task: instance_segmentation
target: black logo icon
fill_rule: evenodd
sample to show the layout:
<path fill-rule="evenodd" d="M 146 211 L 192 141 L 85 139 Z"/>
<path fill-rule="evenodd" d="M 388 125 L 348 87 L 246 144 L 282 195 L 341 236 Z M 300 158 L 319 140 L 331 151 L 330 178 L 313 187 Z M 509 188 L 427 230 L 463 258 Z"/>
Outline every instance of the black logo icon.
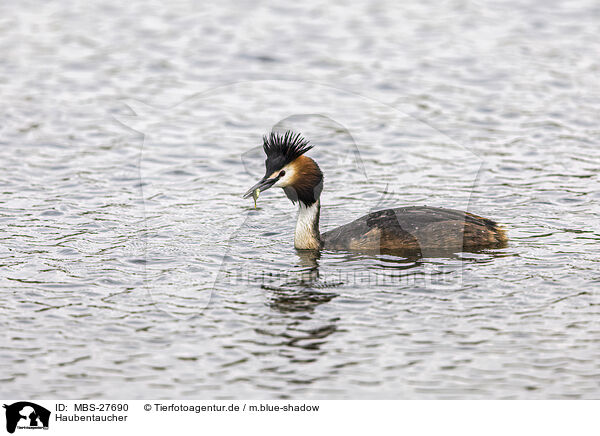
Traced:
<path fill-rule="evenodd" d="M 48 429 L 50 414 L 51 412 L 45 408 L 34 403 L 22 401 L 3 406 L 6 410 L 6 428 L 9 433 L 14 433 L 16 428 L 23 429 Z"/>

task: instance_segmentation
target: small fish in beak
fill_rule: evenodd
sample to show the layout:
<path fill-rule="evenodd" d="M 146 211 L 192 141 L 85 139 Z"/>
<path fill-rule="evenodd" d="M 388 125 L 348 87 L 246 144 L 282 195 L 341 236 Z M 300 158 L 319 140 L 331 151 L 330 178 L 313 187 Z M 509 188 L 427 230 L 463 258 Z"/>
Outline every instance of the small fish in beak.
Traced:
<path fill-rule="evenodd" d="M 277 178 L 270 179 L 265 177 L 256 184 L 251 188 L 244 194 L 243 198 L 248 198 L 251 196 L 253 197 L 255 205 L 256 210 L 256 202 L 259 196 L 259 193 L 268 189 L 277 181 Z"/>
<path fill-rule="evenodd" d="M 260 192 L 260 190 L 261 189 L 257 188 L 253 191 L 252 196 L 254 200 L 255 208 L 256 210 L 257 208 L 257 200 L 259 196 Z"/>

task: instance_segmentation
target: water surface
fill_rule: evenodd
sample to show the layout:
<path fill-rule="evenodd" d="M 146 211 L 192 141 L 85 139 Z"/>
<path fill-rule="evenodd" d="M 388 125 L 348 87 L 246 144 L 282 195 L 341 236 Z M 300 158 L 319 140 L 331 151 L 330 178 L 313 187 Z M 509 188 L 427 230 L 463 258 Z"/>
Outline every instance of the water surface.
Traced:
<path fill-rule="evenodd" d="M 600 128 L 599 6 L 593 2 L 380 2 L 286 5 L 222 2 L 201 6 L 183 2 L 169 8 L 156 1 L 47 2 L 25 1 L 0 5 L 0 163 L 0 326 L 0 396 L 36 398 L 471 398 L 598 398 L 600 379 L 600 244 L 598 175 Z M 257 208 L 240 196 L 263 174 L 260 136 L 270 129 L 298 128 L 317 146 L 310 153 L 325 171 L 322 229 L 342 224 L 381 206 L 422 204 L 466 209 L 504 223 L 511 241 L 507 249 L 415 259 L 391 256 L 324 252 L 316 259 L 293 249 L 294 209 L 280 191 L 263 192 Z"/>

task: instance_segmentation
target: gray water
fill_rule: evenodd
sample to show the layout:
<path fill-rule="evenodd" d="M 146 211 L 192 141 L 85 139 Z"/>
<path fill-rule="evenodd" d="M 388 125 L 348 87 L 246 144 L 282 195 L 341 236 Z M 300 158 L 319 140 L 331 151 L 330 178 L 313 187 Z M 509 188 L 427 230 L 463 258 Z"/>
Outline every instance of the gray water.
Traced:
<path fill-rule="evenodd" d="M 156 1 L 84 2 L 8 1 L 0 4 L 0 288 L 0 398 L 369 398 L 418 399 L 445 398 L 599 398 L 600 389 L 600 245 L 598 172 L 600 132 L 600 7 L 593 1 L 467 2 L 463 1 L 365 2 L 290 5 L 223 1 L 207 4 L 181 2 L 167 7 Z M 256 209 L 240 196 L 262 175 L 261 134 L 290 128 L 303 132 L 316 147 L 309 153 L 325 170 L 322 229 L 342 224 L 382 206 L 423 204 L 464 209 L 499 221 L 507 229 L 511 244 L 503 249 L 413 260 L 388 255 L 323 252 L 318 259 L 293 250 L 294 208 L 278 189 L 262 193 Z"/>

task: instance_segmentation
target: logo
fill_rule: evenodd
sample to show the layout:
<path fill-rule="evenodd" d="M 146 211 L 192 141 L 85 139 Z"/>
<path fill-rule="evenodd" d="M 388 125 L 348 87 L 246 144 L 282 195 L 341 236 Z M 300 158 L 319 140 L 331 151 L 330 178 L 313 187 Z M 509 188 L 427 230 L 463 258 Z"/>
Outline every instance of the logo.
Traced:
<path fill-rule="evenodd" d="M 3 406 L 6 410 L 6 428 L 9 433 L 14 433 L 16 429 L 48 429 L 50 414 L 51 412 L 45 408 L 34 403 L 23 401 Z"/>

